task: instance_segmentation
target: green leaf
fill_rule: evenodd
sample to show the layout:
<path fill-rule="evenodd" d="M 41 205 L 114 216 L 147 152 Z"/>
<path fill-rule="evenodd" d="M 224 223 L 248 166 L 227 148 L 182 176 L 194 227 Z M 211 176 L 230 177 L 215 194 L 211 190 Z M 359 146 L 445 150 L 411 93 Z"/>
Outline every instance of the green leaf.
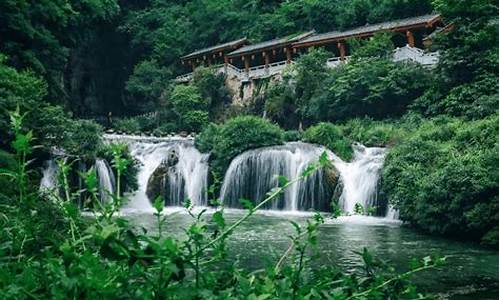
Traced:
<path fill-rule="evenodd" d="M 163 211 L 164 207 L 164 202 L 162 197 L 161 196 L 157 196 L 155 199 L 154 203 L 153 205 L 157 213 L 161 213 Z"/>
<path fill-rule="evenodd" d="M 213 220 L 220 229 L 225 228 L 225 220 L 223 214 L 223 212 L 219 210 L 220 211 L 216 211 L 212 216 L 212 218 Z"/>
<path fill-rule="evenodd" d="M 287 177 L 281 175 L 277 177 L 279 178 L 278 179 L 279 187 L 284 187 L 287 183 L 288 185 L 289 181 Z"/>
<path fill-rule="evenodd" d="M 239 201 L 244 208 L 249 210 L 253 210 L 255 206 L 254 205 L 250 200 L 246 199 L 242 199 L 244 198 L 240 199 L 239 200 Z"/>

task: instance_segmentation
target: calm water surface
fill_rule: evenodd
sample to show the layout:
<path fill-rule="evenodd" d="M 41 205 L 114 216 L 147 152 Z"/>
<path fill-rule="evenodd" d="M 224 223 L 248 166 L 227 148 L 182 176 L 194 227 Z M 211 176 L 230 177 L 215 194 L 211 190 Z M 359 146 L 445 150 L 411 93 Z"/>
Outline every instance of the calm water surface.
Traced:
<path fill-rule="evenodd" d="M 420 258 L 434 254 L 450 256 L 447 264 L 440 269 L 417 274 L 415 278 L 417 284 L 425 290 L 434 294 L 440 299 L 498 299 L 498 252 L 480 247 L 472 243 L 461 242 L 427 235 L 403 226 L 396 222 L 379 218 L 352 216 L 327 221 L 319 230 L 320 263 L 336 265 L 347 271 L 354 271 L 363 261 L 355 252 L 367 248 L 377 257 L 386 261 L 402 272 L 406 269 L 411 258 Z M 230 254 L 238 259 L 240 266 L 251 269 L 258 269 L 270 263 L 273 266 L 290 244 L 288 237 L 294 233 L 290 220 L 303 224 L 312 214 L 285 214 L 277 212 L 264 212 L 253 216 L 239 227 L 228 240 Z M 183 238 L 183 228 L 192 221 L 186 213 L 169 210 L 165 230 L 179 238 Z M 136 225 L 146 228 L 149 232 L 155 232 L 155 220 L 151 213 L 136 213 L 130 212 L 125 215 Z M 226 223 L 232 223 L 243 215 L 243 211 L 231 210 L 225 212 Z"/>

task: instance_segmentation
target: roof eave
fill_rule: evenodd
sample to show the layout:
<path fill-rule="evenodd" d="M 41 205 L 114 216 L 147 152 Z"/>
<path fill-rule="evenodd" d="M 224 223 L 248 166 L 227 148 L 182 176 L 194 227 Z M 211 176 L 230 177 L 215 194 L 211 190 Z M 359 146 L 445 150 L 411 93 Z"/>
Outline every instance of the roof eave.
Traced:
<path fill-rule="evenodd" d="M 212 54 L 215 53 L 229 49 L 234 51 L 237 47 L 245 44 L 248 43 L 248 38 L 244 37 L 233 44 L 229 46 L 221 47 L 216 48 L 205 51 L 199 53 L 195 53 L 199 51 L 195 51 L 187 55 L 181 57 L 180 59 L 184 61 L 189 59 L 198 58 L 208 54 Z"/>

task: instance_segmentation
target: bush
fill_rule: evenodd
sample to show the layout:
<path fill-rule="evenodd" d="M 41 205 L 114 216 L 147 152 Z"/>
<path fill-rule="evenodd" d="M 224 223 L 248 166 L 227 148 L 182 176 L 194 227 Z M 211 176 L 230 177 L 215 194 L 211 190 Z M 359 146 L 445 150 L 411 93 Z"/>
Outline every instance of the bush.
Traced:
<path fill-rule="evenodd" d="M 83 120 L 77 120 L 72 122 L 70 127 L 67 130 L 62 147 L 67 153 L 67 154 L 77 156 L 86 160 L 94 160 L 98 151 L 102 146 L 102 139 L 103 127 L 93 121 Z"/>
<path fill-rule="evenodd" d="M 313 118 L 320 121 L 345 120 L 358 117 L 368 117 L 376 119 L 381 119 L 391 117 L 398 117 L 406 113 L 408 106 L 417 98 L 421 96 L 430 85 L 432 78 L 429 71 L 420 66 L 413 64 L 396 63 L 380 58 L 367 58 L 351 62 L 342 69 L 332 73 L 322 84 L 326 89 L 319 90 L 312 98 L 308 107 L 308 114 Z"/>
<path fill-rule="evenodd" d="M 192 131 L 199 132 L 202 128 L 202 127 L 208 123 L 208 101 L 202 98 L 201 94 L 197 87 L 189 85 L 177 85 L 172 92 L 171 99 L 173 110 L 176 114 L 178 119 L 178 123 L 181 130 Z"/>
<path fill-rule="evenodd" d="M 340 126 L 342 134 L 352 142 L 358 142 L 370 147 L 382 147 L 394 144 L 401 140 L 402 137 L 405 133 L 404 122 L 376 121 L 369 119 L 353 119 Z"/>
<path fill-rule="evenodd" d="M 168 122 L 170 123 L 165 123 L 160 125 L 159 127 L 154 129 L 153 132 L 154 135 L 161 136 L 167 135 L 169 134 L 177 131 L 177 125 L 174 123 L 172 123 Z"/>
<path fill-rule="evenodd" d="M 455 119 L 443 118 L 425 122 L 388 153 L 383 171 L 383 190 L 390 202 L 399 209 L 401 219 L 429 232 L 464 237 L 468 237 L 490 243 L 498 243 L 498 236 L 492 241 L 492 232 L 498 231 L 498 116 L 478 121 L 466 121 Z"/>
<path fill-rule="evenodd" d="M 114 122 L 114 128 L 118 130 L 129 134 L 133 134 L 141 131 L 141 126 L 138 120 L 134 118 L 126 118 L 122 119 L 119 119 L 115 121 Z"/>
<path fill-rule="evenodd" d="M 211 152 L 217 143 L 217 140 L 220 136 L 221 127 L 214 123 L 210 123 L 196 138 L 195 141 L 195 145 L 198 150 L 205 153 Z"/>
<path fill-rule="evenodd" d="M 196 145 L 202 148 L 199 150 L 212 150 L 213 158 L 213 166 L 218 175 L 223 175 L 230 162 L 234 157 L 243 152 L 250 149 L 267 146 L 282 144 L 284 141 L 284 131 L 279 127 L 262 118 L 251 116 L 241 116 L 229 120 L 219 127 L 213 125 L 206 128 L 196 139 Z"/>
<path fill-rule="evenodd" d="M 287 141 L 297 141 L 301 140 L 302 134 L 297 130 L 289 130 L 284 132 L 284 140 Z"/>
<path fill-rule="evenodd" d="M 328 148 L 341 158 L 344 160 L 351 160 L 353 153 L 350 141 L 343 136 L 340 127 L 335 125 L 331 123 L 320 123 L 316 125 L 309 128 L 304 132 L 303 136 L 303 140 L 306 142 L 314 143 L 326 146 Z"/>

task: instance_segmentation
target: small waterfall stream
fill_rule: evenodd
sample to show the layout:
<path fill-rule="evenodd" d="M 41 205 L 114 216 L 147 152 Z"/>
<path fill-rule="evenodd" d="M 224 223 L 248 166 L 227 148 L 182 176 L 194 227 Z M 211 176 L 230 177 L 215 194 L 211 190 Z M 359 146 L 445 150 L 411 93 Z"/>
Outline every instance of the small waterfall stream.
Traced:
<path fill-rule="evenodd" d="M 96 173 L 98 180 L 98 190 L 100 199 L 104 203 L 109 203 L 112 199 L 112 194 L 115 193 L 115 178 L 112 170 L 109 165 L 105 160 L 101 159 L 96 159 L 95 166 Z"/>
<path fill-rule="evenodd" d="M 40 184 L 40 191 L 49 191 L 54 189 L 57 185 L 57 178 L 59 171 L 59 169 L 56 163 L 53 159 L 51 159 L 47 161 L 46 160 L 45 167 L 43 170 L 42 177 Z"/>
<path fill-rule="evenodd" d="M 340 173 L 343 185 L 343 189 L 340 198 L 340 205 L 344 212 L 352 213 L 355 212 L 355 205 L 358 203 L 362 205 L 365 210 L 369 208 L 377 205 L 377 192 L 381 170 L 384 162 L 385 154 L 385 149 L 376 147 L 369 148 L 359 144 L 353 144 L 354 156 L 352 162 L 337 162 L 335 165 Z"/>
<path fill-rule="evenodd" d="M 106 135 L 109 141 L 128 143 L 132 156 L 139 161 L 141 165 L 139 169 L 138 178 L 138 190 L 131 195 L 129 202 L 124 208 L 124 210 L 148 210 L 152 208 L 151 202 L 147 195 L 148 183 L 154 173 L 160 166 L 172 153 L 176 153 L 175 164 L 169 168 L 166 175 L 168 182 L 168 193 L 166 196 L 166 205 L 173 206 L 180 206 L 186 199 L 190 199 L 196 206 L 207 206 L 207 200 L 208 154 L 201 154 L 194 146 L 193 139 L 176 137 L 168 138 L 145 138 L 130 136 Z"/>

